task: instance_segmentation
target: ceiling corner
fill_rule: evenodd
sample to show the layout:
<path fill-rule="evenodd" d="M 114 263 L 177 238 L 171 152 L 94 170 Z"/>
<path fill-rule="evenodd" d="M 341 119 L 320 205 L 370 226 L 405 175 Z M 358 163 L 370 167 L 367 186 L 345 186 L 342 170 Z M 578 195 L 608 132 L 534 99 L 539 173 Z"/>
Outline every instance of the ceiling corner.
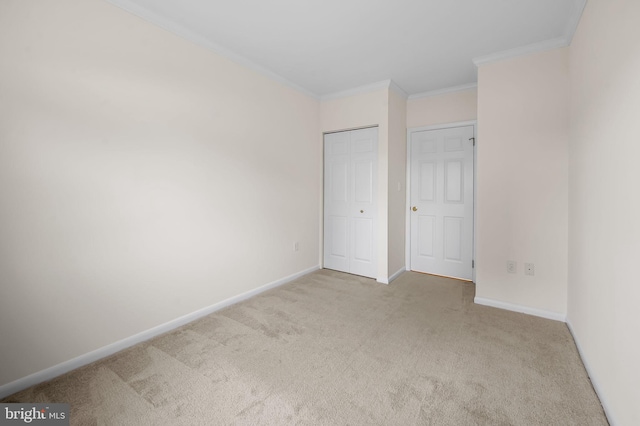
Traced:
<path fill-rule="evenodd" d="M 396 83 L 392 80 L 389 80 L 389 89 L 393 91 L 404 99 L 407 100 L 409 96 L 406 91 L 405 91 Z"/>
<path fill-rule="evenodd" d="M 566 26 L 565 31 L 565 38 L 567 41 L 567 46 L 571 44 L 574 35 L 577 29 L 583 13 L 587 3 L 587 0 L 574 0 L 572 11 Z"/>

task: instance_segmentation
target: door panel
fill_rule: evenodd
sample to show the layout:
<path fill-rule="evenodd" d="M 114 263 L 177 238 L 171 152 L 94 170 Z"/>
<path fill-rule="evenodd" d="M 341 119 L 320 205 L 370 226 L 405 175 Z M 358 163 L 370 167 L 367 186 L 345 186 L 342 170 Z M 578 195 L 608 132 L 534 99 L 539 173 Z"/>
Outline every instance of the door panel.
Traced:
<path fill-rule="evenodd" d="M 464 202 L 463 193 L 464 171 L 462 161 L 456 160 L 450 160 L 444 162 L 445 170 L 445 201 L 447 203 L 459 203 Z"/>
<path fill-rule="evenodd" d="M 418 218 L 418 245 L 418 256 L 427 257 L 433 260 L 435 252 L 434 248 L 435 244 L 435 223 L 436 225 L 435 216 L 419 215 Z"/>
<path fill-rule="evenodd" d="M 370 263 L 372 260 L 372 233 L 373 235 L 372 222 L 370 219 L 355 218 L 354 221 L 354 259 L 361 262 Z"/>
<path fill-rule="evenodd" d="M 330 183 L 329 188 L 333 203 L 334 202 L 347 202 L 348 183 L 347 176 L 348 170 L 348 165 L 346 161 L 341 162 L 336 162 L 329 167 L 331 168 L 330 175 Z"/>
<path fill-rule="evenodd" d="M 325 136 L 325 177 L 324 200 L 325 211 L 324 218 L 325 235 L 324 254 L 324 264 L 329 268 L 341 270 L 348 268 L 350 248 L 348 238 L 349 227 L 348 208 L 350 202 L 349 195 L 350 142 L 347 136 L 337 133 Z"/>
<path fill-rule="evenodd" d="M 348 221 L 347 217 L 331 216 L 329 219 L 332 236 L 330 240 L 330 245 L 329 250 L 332 257 L 336 257 L 345 260 L 347 259 L 348 251 L 347 235 L 348 229 L 347 225 Z"/>
<path fill-rule="evenodd" d="M 370 204 L 373 198 L 372 188 L 373 180 L 373 165 L 371 161 L 367 159 L 354 162 L 355 198 L 356 203 L 365 203 Z"/>
<path fill-rule="evenodd" d="M 377 128 L 372 128 L 329 134 L 325 134 L 325 166 L 324 247 L 324 267 L 374 278 L 377 276 L 377 242 L 375 233 L 377 220 Z M 342 219 L 339 223 L 337 217 Z"/>
<path fill-rule="evenodd" d="M 449 276 L 468 280 L 472 279 L 473 233 L 473 148 L 474 126 L 466 126 L 444 129 L 412 132 L 410 136 L 411 186 L 411 218 L 410 247 L 411 270 Z"/>
<path fill-rule="evenodd" d="M 449 152 L 464 151 L 464 147 L 463 138 L 459 135 L 454 135 L 450 136 L 444 136 L 444 151 Z"/>
<path fill-rule="evenodd" d="M 462 226 L 464 218 L 456 217 L 444 217 L 444 233 L 443 237 L 444 245 L 444 260 L 451 262 L 462 262 L 463 254 L 462 256 L 463 246 L 462 238 L 463 232 L 463 226 Z"/>
<path fill-rule="evenodd" d="M 436 185 L 436 162 L 427 161 L 420 164 L 420 178 L 418 182 L 416 182 L 420 185 L 419 192 L 420 196 L 420 200 L 424 202 L 435 201 Z"/>

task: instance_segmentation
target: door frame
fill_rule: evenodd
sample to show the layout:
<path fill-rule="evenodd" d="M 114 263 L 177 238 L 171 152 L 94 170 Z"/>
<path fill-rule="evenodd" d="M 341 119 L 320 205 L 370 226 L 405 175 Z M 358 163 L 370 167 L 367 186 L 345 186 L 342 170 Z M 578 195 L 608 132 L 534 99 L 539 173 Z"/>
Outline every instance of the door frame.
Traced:
<path fill-rule="evenodd" d="M 477 120 L 472 120 L 425 126 L 408 128 L 406 140 L 407 146 L 406 179 L 406 217 L 405 222 L 406 226 L 405 235 L 405 267 L 407 271 L 411 271 L 411 218 L 410 214 L 411 202 L 411 134 L 415 132 L 446 129 L 460 127 L 473 126 L 473 133 L 475 141 L 473 149 L 473 164 L 474 168 L 473 175 L 473 191 L 474 195 L 473 210 L 472 257 L 474 264 L 472 271 L 472 281 L 476 283 L 476 269 L 475 265 L 476 253 L 476 243 L 477 239 L 476 235 L 477 229 L 476 215 L 477 209 L 477 150 L 478 146 L 477 129 Z"/>

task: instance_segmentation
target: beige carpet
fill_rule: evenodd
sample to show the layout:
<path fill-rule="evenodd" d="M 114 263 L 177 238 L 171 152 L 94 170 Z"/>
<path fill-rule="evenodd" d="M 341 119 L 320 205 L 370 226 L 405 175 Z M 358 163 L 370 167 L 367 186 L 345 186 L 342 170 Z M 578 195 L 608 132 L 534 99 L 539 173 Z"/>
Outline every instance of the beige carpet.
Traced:
<path fill-rule="evenodd" d="M 60 377 L 6 398 L 4 402 L 70 402 L 73 425 L 347 425 L 604 425 L 608 424 L 587 376 L 566 325 L 562 323 L 473 304 L 474 284 L 408 272 L 386 287 L 373 280 L 322 270 L 196 321 L 177 330 Z"/>

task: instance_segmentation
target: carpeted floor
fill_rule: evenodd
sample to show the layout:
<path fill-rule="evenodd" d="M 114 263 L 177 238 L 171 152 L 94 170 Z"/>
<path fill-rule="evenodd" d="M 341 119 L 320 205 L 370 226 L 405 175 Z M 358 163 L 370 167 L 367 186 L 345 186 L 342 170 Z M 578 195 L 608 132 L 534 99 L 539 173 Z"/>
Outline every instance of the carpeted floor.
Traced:
<path fill-rule="evenodd" d="M 3 402 L 70 402 L 72 425 L 364 425 L 604 425 L 608 424 L 582 364 L 569 331 L 563 323 L 473 304 L 474 285 L 454 280 L 407 272 L 387 287 L 367 279 L 323 269 L 105 359 L 6 398 Z"/>

